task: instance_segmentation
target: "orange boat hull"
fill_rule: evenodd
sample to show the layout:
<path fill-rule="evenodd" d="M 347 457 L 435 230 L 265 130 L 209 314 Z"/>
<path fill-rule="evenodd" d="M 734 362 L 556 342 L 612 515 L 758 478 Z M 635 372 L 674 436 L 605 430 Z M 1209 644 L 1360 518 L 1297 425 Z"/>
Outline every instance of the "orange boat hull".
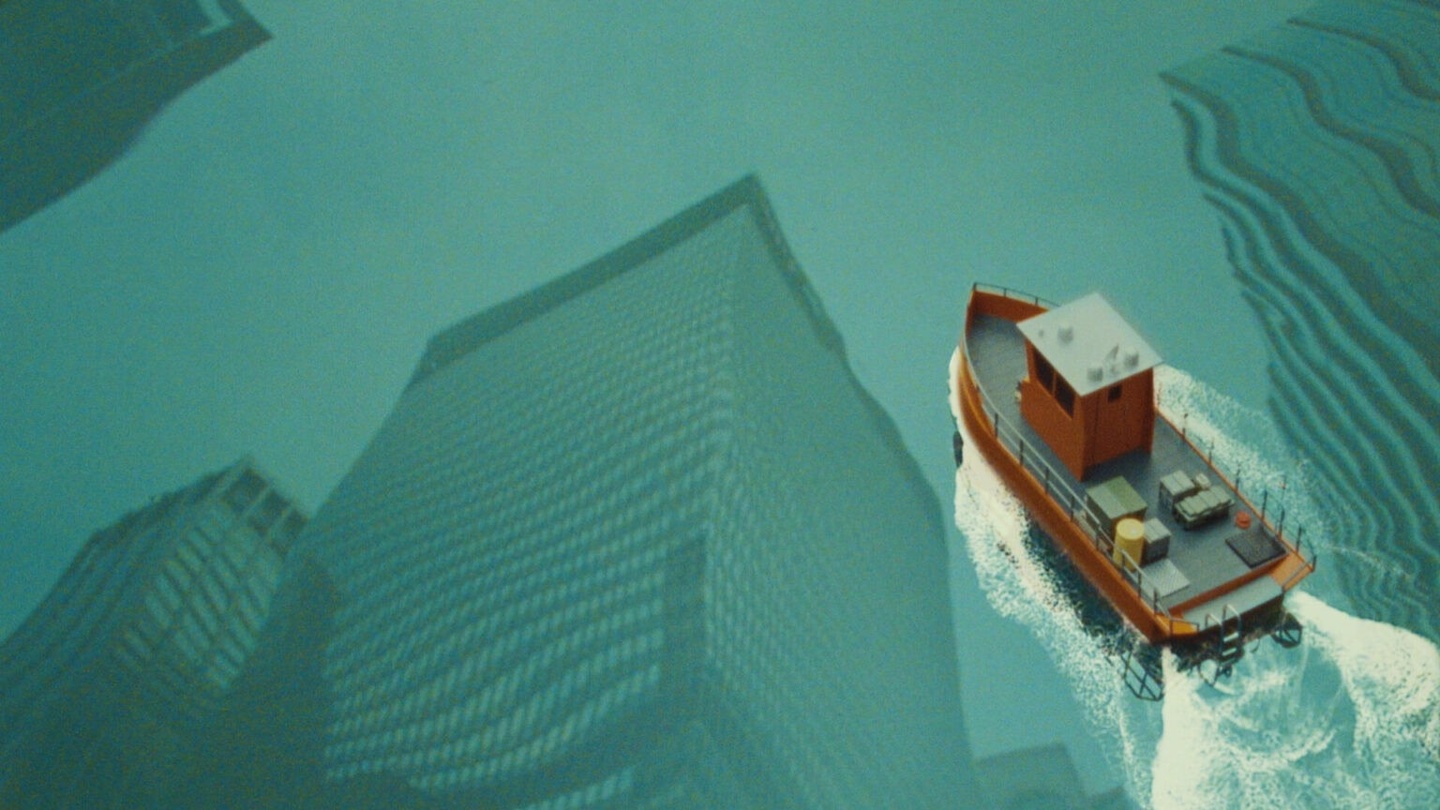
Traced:
<path fill-rule="evenodd" d="M 992 415 L 987 412 L 987 399 L 971 367 L 968 347 L 963 340 L 954 382 L 959 408 L 958 417 L 970 435 L 969 439 L 1040 526 L 1056 542 L 1081 573 L 1110 605 L 1153 644 L 1173 644 L 1220 635 L 1212 614 L 1204 624 L 1187 619 L 1187 611 L 1206 611 L 1211 600 L 1222 598 L 1268 575 L 1275 583 L 1281 596 L 1314 571 L 1314 559 L 1308 560 L 1263 515 L 1220 470 L 1216 469 L 1182 432 L 1158 415 L 1180 438 L 1244 509 L 1261 521 L 1285 550 L 1276 560 L 1256 566 L 1244 575 L 1227 580 L 1166 609 L 1148 601 L 1101 547 L 1082 528 L 1068 508 L 1051 495 L 1050 487 L 1007 448 L 998 436 Z M 976 315 L 992 316 L 1016 323 L 1048 310 L 1048 305 L 1038 299 L 979 289 L 977 284 L 967 307 L 964 336 L 967 341 Z M 1264 602 L 1255 607 L 1257 619 L 1267 608 Z"/>
<path fill-rule="evenodd" d="M 968 431 L 970 440 L 1044 531 L 1055 540 L 1081 572 L 1124 617 L 1152 643 L 1170 643 L 1196 637 L 1200 629 L 1193 624 L 1159 615 L 1150 608 L 1110 561 L 1101 554 L 1058 503 L 1048 496 L 1042 483 L 1036 480 L 997 440 L 990 419 L 984 412 L 978 386 L 971 375 L 968 362 L 961 352 L 958 389 L 962 419 Z"/>

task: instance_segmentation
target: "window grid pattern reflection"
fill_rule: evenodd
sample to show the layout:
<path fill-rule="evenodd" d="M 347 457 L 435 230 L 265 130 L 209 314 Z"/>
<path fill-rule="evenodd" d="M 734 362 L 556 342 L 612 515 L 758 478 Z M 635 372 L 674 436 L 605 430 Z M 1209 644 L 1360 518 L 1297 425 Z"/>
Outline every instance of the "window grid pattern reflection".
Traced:
<path fill-rule="evenodd" d="M 421 788 L 481 788 L 561 759 L 596 729 L 655 695 L 666 641 L 663 612 L 666 564 L 679 543 L 698 536 L 708 485 L 708 451 L 717 414 L 708 396 L 726 343 L 725 269 L 713 266 L 730 235 L 708 233 L 565 304 L 562 311 L 523 324 L 412 387 L 313 525 L 305 544 L 334 574 L 343 598 L 326 670 L 337 696 L 327 755 L 333 778 L 397 770 Z"/>
<path fill-rule="evenodd" d="M 786 251 L 757 186 L 696 228 L 666 225 L 587 269 L 524 299 L 523 316 L 509 303 L 438 336 L 393 412 L 302 537 L 293 556 L 317 561 L 337 591 L 334 623 L 323 657 L 329 704 L 324 739 L 326 777 L 339 781 L 382 775 L 439 795 L 480 797 L 513 808 L 762 806 L 943 806 L 959 794 L 964 748 L 940 511 L 891 425 L 855 381 L 833 329 Z"/>

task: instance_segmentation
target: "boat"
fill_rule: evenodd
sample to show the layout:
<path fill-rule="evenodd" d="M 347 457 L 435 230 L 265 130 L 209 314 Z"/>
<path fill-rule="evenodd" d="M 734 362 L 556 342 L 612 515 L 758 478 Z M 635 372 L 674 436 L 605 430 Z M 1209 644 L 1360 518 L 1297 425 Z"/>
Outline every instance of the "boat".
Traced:
<path fill-rule="evenodd" d="M 954 445 L 957 466 L 966 452 L 978 451 L 1092 590 L 1154 649 L 1172 648 L 1186 665 L 1205 665 L 1208 680 L 1229 674 L 1252 640 L 1269 636 L 1288 648 L 1300 642 L 1301 627 L 1284 608 L 1285 595 L 1316 569 L 1316 554 L 1303 545 L 1303 527 L 1285 527 L 1284 511 L 1271 505 L 1269 493 L 1242 493 L 1238 476 L 1226 475 L 1196 443 L 1160 409 L 1155 374 L 1162 358 L 1099 292 L 1061 305 L 1010 288 L 973 284 L 951 378 L 957 422 Z M 1130 685 L 1138 696 L 1157 698 L 1159 693 L 1143 681 L 1157 677 L 1154 666 Z"/>

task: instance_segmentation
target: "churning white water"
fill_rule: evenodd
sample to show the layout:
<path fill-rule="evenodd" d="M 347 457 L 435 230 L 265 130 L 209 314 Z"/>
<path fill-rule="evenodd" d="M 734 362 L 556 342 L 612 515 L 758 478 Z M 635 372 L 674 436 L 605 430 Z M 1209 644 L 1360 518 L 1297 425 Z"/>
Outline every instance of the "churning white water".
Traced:
<path fill-rule="evenodd" d="M 1265 640 L 1253 644 L 1231 678 L 1212 688 L 1195 672 L 1180 672 L 1172 655 L 1163 656 L 1166 697 L 1158 704 L 1138 700 L 1124 687 L 1119 666 L 1086 627 L 1052 571 L 1024 541 L 1031 527 L 1026 513 L 978 452 L 969 451 L 956 475 L 956 522 L 965 537 L 966 552 L 993 609 L 1025 625 L 1041 642 L 1084 710 L 1096 738 L 1125 775 L 1127 791 L 1142 805 L 1155 808 L 1440 807 L 1440 649 L 1404 629 L 1354 616 L 1311 592 L 1331 581 L 1315 575 L 1287 603 L 1306 629 L 1303 644 L 1291 651 Z M 1324 512 L 1304 499 L 1305 471 L 1276 464 L 1283 446 L 1264 418 L 1175 370 L 1163 368 L 1158 371 L 1162 408 L 1228 470 L 1238 473 L 1247 492 L 1265 485 L 1290 513 L 1286 520 L 1305 520 L 1308 541 L 1337 564 L 1352 564 L 1324 534 Z M 951 411 L 959 405 L 952 387 Z M 952 385 L 958 356 L 952 359 Z"/>

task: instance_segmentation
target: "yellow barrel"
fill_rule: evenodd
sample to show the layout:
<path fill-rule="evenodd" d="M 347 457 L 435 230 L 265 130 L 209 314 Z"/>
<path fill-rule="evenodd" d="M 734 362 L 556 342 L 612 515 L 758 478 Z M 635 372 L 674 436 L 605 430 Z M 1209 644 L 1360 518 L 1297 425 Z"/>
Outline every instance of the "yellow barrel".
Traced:
<path fill-rule="evenodd" d="M 1137 564 L 1142 558 L 1145 534 L 1143 522 L 1134 518 L 1124 518 L 1117 522 L 1115 532 L 1115 541 L 1113 559 L 1117 564 L 1121 564 L 1123 559 L 1122 552 Z"/>

